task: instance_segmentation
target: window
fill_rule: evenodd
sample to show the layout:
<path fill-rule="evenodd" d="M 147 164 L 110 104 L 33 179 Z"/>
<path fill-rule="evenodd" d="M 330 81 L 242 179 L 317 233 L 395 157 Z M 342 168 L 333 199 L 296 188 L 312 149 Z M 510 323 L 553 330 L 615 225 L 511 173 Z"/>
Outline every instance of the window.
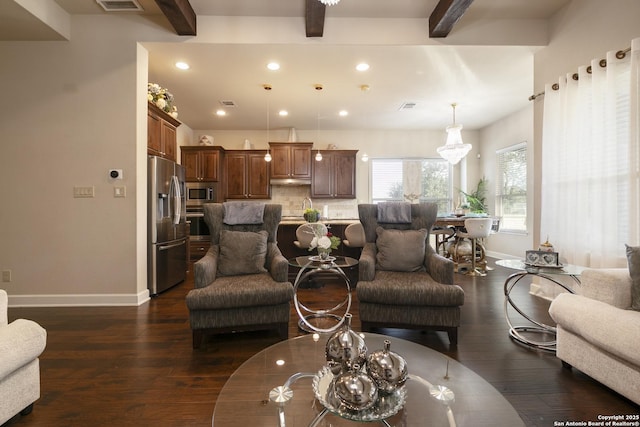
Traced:
<path fill-rule="evenodd" d="M 437 204 L 439 213 L 449 213 L 452 209 L 452 171 L 448 162 L 443 159 L 371 159 L 372 189 L 372 203 L 387 201 L 433 202 Z"/>
<path fill-rule="evenodd" d="M 526 232 L 527 195 L 527 167 L 526 142 L 497 151 L 498 175 L 496 181 L 497 185 L 496 192 L 496 209 L 497 215 L 501 217 L 500 230 L 512 232 Z"/>

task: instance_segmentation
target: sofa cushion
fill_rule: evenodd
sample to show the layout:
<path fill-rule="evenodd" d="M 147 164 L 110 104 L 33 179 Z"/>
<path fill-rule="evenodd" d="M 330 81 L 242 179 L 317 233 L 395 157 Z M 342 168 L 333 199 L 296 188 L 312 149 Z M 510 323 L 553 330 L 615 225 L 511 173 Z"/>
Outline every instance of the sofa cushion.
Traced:
<path fill-rule="evenodd" d="M 631 295 L 632 304 L 631 307 L 634 310 L 640 311 L 640 247 L 632 247 L 626 244 L 626 252 L 628 261 L 629 273 L 632 280 Z"/>
<path fill-rule="evenodd" d="M 186 298 L 186 304 L 190 310 L 206 310 L 229 309 L 243 307 L 249 307 L 270 306 L 289 302 L 293 297 L 293 288 L 289 282 L 277 282 L 268 274 L 255 274 L 232 277 L 219 277 L 207 287 L 190 290 Z"/>
<path fill-rule="evenodd" d="M 428 229 L 412 230 L 385 229 L 381 227 L 376 228 L 377 237 L 376 244 L 377 248 L 376 263 L 376 269 L 381 270 L 400 271 L 407 272 L 423 270 L 424 264 L 426 241 L 428 234 Z"/>
<path fill-rule="evenodd" d="M 233 276 L 237 275 L 263 273 L 266 272 L 265 264 L 267 249 L 267 242 L 268 234 L 266 231 L 252 232 L 245 232 L 225 230 L 221 230 L 220 235 L 220 253 L 218 261 L 218 273 L 223 276 Z"/>
<path fill-rule="evenodd" d="M 464 304 L 464 292 L 460 286 L 437 283 L 427 272 L 406 272 L 378 271 L 374 281 L 359 281 L 356 290 L 359 301 L 376 304 L 400 306 L 418 306 L 425 307 L 429 306 L 448 307 L 456 307 Z"/>
<path fill-rule="evenodd" d="M 556 297 L 549 308 L 549 312 L 554 321 L 564 329 L 580 337 L 586 341 L 614 356 L 636 366 L 640 366 L 640 354 L 637 350 L 637 346 L 631 343 L 640 343 L 640 313 L 632 310 L 624 310 L 596 300 L 591 299 L 581 295 L 562 293 Z"/>

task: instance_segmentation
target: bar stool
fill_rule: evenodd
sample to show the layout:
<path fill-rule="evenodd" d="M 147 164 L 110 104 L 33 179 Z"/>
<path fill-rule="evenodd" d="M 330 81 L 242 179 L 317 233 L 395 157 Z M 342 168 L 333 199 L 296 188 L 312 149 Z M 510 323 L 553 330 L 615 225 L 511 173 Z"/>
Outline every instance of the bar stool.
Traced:
<path fill-rule="evenodd" d="M 485 238 L 489 236 L 491 232 L 493 222 L 493 218 L 467 218 L 465 221 L 465 227 L 466 231 L 461 231 L 456 234 L 461 238 L 466 238 L 471 240 L 471 260 L 472 268 L 464 274 L 472 276 L 486 276 L 486 270 L 483 266 L 483 271 L 477 270 L 477 263 L 476 259 L 479 258 L 479 262 L 486 267 L 485 252 L 484 246 L 476 241 Z M 477 257 L 477 250 L 480 249 L 480 257 Z"/>

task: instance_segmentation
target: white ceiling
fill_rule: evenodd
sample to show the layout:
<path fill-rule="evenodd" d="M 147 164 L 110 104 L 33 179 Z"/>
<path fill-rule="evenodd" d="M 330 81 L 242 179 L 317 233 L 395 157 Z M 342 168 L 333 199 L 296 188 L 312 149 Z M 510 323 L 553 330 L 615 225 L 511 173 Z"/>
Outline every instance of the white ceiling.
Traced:
<path fill-rule="evenodd" d="M 478 129 L 525 107 L 533 90 L 533 56 L 536 46 L 514 46 L 511 41 L 492 43 L 493 46 L 447 45 L 447 39 L 439 39 L 442 43 L 429 45 L 305 44 L 250 44 L 146 43 L 149 54 L 149 80 L 168 88 L 174 95 L 180 120 L 196 130 L 233 129 L 266 129 L 268 107 L 270 128 L 294 127 L 300 129 L 398 129 L 413 130 L 442 128 L 452 121 L 451 103 L 458 103 L 456 118 L 467 129 Z M 475 0 L 453 30 L 450 37 L 460 28 L 480 27 L 498 19 L 547 19 L 570 1 L 564 0 Z M 438 0 L 341 0 L 339 4 L 326 8 L 325 37 L 332 18 L 375 18 L 383 32 L 383 20 L 390 18 L 428 18 Z M 304 17 L 304 0 L 189 0 L 197 16 Z M 60 36 L 11 0 L 5 0 L 0 3 L 0 40 L 59 40 Z M 105 14 L 94 0 L 54 0 L 69 14 Z M 154 0 L 138 0 L 145 10 L 141 15 L 160 15 L 160 11 Z M 213 113 L 221 107 L 220 101 L 232 101 L 238 106 L 227 109 L 228 115 L 221 119 Z M 359 61 L 367 61 L 372 68 L 363 74 L 353 69 Z M 178 59 L 188 62 L 192 68 L 187 71 L 178 71 L 173 65 Z M 277 60 L 283 67 L 276 73 L 264 68 L 270 60 Z M 289 117 L 283 118 L 276 114 L 281 109 L 289 110 Z M 414 109 L 399 109 L 405 103 L 415 103 Z M 337 117 L 342 108 L 350 113 L 347 117 Z M 274 89 L 269 92 L 262 89 L 262 84 L 270 84 Z M 322 84 L 324 88 L 321 92 L 314 89 L 314 84 Z M 369 85 L 369 91 L 361 91 L 361 85 Z M 299 31 L 304 34 L 303 20 Z"/>

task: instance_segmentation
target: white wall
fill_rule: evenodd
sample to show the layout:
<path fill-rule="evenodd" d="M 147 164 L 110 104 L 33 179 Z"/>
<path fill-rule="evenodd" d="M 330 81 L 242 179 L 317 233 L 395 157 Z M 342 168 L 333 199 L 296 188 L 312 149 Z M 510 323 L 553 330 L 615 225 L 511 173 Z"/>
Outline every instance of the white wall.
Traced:
<path fill-rule="evenodd" d="M 11 305 L 138 304 L 148 298 L 146 279 L 146 51 L 135 42 L 142 37 L 137 32 L 167 34 L 163 27 L 130 15 L 125 18 L 86 16 L 72 19 L 72 40 L 56 42 L 0 42 L 0 54 L 4 59 L 0 68 L 4 102 L 0 103 L 0 126 L 3 138 L 0 144 L 0 241 L 0 270 L 12 270 L 12 281 L 0 285 L 9 292 Z M 95 198 L 73 198 L 73 186 L 94 186 Z M 110 168 L 123 169 L 124 180 L 114 181 L 107 176 Z M 126 198 L 113 198 L 114 185 L 126 185 Z M 114 31 L 114 19 L 119 31 Z"/>
<path fill-rule="evenodd" d="M 489 212 L 493 215 L 497 214 L 495 207 L 495 187 L 498 179 L 497 172 L 497 160 L 496 151 L 509 147 L 522 142 L 527 142 L 528 177 L 527 194 L 527 234 L 518 234 L 502 232 L 492 235 L 487 239 L 486 247 L 490 255 L 502 258 L 524 258 L 525 251 L 533 248 L 533 220 L 535 209 L 533 201 L 533 186 L 535 171 L 533 167 L 533 104 L 524 109 L 486 127 L 480 132 L 481 148 L 481 159 L 477 160 L 481 165 L 480 167 L 488 181 L 488 192 L 487 203 L 489 207 Z"/>

